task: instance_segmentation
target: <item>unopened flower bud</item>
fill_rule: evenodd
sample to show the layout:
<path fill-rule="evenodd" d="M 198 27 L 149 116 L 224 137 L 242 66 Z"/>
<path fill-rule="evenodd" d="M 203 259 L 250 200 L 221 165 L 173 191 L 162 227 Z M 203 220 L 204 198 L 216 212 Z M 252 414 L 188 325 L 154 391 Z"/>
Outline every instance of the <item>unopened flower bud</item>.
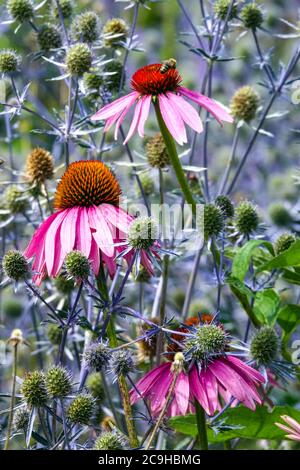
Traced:
<path fill-rule="evenodd" d="M 15 52 L 16 51 L 14 51 L 10 49 L 0 50 L 0 73 L 11 73 L 16 71 L 18 67 L 19 62 L 19 58 Z"/>
<path fill-rule="evenodd" d="M 26 163 L 26 167 L 27 175 L 32 182 L 38 184 L 44 183 L 47 179 L 52 180 L 54 173 L 54 164 L 53 157 L 50 152 L 45 149 L 39 147 L 32 150 L 30 154 L 28 155 Z"/>
<path fill-rule="evenodd" d="M 222 230 L 223 226 L 223 215 L 221 209 L 214 204 L 210 203 L 209 204 L 205 204 L 204 209 L 204 220 L 203 218 L 204 226 L 204 233 L 206 237 L 210 237 L 219 235 Z"/>
<path fill-rule="evenodd" d="M 279 340 L 277 334 L 271 327 L 265 326 L 258 330 L 251 340 L 250 351 L 251 357 L 260 365 L 268 365 L 271 361 L 275 359 L 278 352 L 279 346 Z"/>
<path fill-rule="evenodd" d="M 291 233 L 283 233 L 276 241 L 274 247 L 276 255 L 278 255 L 285 251 L 289 249 L 294 242 L 296 241 L 296 237 Z"/>
<path fill-rule="evenodd" d="M 224 216 L 224 217 L 229 218 L 233 217 L 234 215 L 234 208 L 233 204 L 228 196 L 224 195 L 219 195 L 215 200 L 215 204 L 221 209 Z"/>
<path fill-rule="evenodd" d="M 75 17 L 72 24 L 72 35 L 75 40 L 84 42 L 91 43 L 97 40 L 99 35 L 98 17 L 95 13 L 91 11 L 87 11 Z"/>
<path fill-rule="evenodd" d="M 120 43 L 125 41 L 128 33 L 128 27 L 126 23 L 123 19 L 119 18 L 114 18 L 107 21 L 103 28 L 104 37 L 105 37 L 104 43 L 106 47 L 119 47 Z"/>
<path fill-rule="evenodd" d="M 72 423 L 79 424 L 88 424 L 93 414 L 94 410 L 94 406 L 95 404 L 94 399 L 91 395 L 87 394 L 81 394 L 76 397 L 71 403 L 67 413 L 68 417 Z"/>
<path fill-rule="evenodd" d="M 231 103 L 231 112 L 233 116 L 236 120 L 242 120 L 246 122 L 250 122 L 255 117 L 259 104 L 259 96 L 255 90 L 250 86 L 243 86 L 236 91 L 232 98 Z"/>
<path fill-rule="evenodd" d="M 241 18 L 246 28 L 253 29 L 259 28 L 262 24 L 264 19 L 263 13 L 260 7 L 255 3 L 249 3 L 242 8 L 241 13 Z"/>
<path fill-rule="evenodd" d="M 214 5 L 214 10 L 216 14 L 217 17 L 222 20 L 226 20 L 227 16 L 228 15 L 228 20 L 231 20 L 237 16 L 238 12 L 238 8 L 237 3 L 233 3 L 232 7 L 230 11 L 229 16 L 228 14 L 229 10 L 229 8 L 232 2 L 231 0 L 217 0 L 215 4 Z"/>
<path fill-rule="evenodd" d="M 252 203 L 248 201 L 242 201 L 236 209 L 236 218 L 235 220 L 238 231 L 242 234 L 247 235 L 256 230 L 258 226 L 259 220 L 258 214 L 256 209 Z"/>
<path fill-rule="evenodd" d="M 44 51 L 48 51 L 52 49 L 60 48 L 62 45 L 62 41 L 60 33 L 58 29 L 55 25 L 49 24 L 43 24 L 39 29 L 38 34 L 37 32 L 37 37 L 40 48 Z"/>
<path fill-rule="evenodd" d="M 21 392 L 27 405 L 30 407 L 42 407 L 46 405 L 48 400 L 48 396 L 45 382 L 45 378 L 44 374 L 40 371 L 35 371 L 28 373 L 25 377 L 21 388 Z"/>
<path fill-rule="evenodd" d="M 99 372 L 106 367 L 111 357 L 111 353 L 108 347 L 103 343 L 93 343 L 87 347 L 83 354 L 83 359 L 85 363 L 91 370 L 96 370 L 94 371 Z"/>
<path fill-rule="evenodd" d="M 15 281 L 25 280 L 29 275 L 29 267 L 28 263 L 26 259 L 21 252 L 15 250 L 11 250 L 6 253 L 3 259 L 3 264 L 2 262 L 3 269 L 6 275 L 11 279 Z"/>
<path fill-rule="evenodd" d="M 88 72 L 91 67 L 92 63 L 92 53 L 89 47 L 84 43 L 79 43 L 70 47 L 67 53 L 66 58 L 66 63 L 68 72 L 72 75 L 76 75 L 81 76 L 86 72 Z"/>
<path fill-rule="evenodd" d="M 45 377 L 46 385 L 47 390 L 49 395 L 54 398 L 63 398 L 67 396 L 71 391 L 71 376 L 69 372 L 65 368 L 58 366 L 52 366 L 47 372 Z"/>
<path fill-rule="evenodd" d="M 73 279 L 86 280 L 90 273 L 90 265 L 88 260 L 85 255 L 84 255 L 79 251 L 75 250 L 69 253 L 68 253 L 65 259 L 65 263 L 67 274 Z"/>
<path fill-rule="evenodd" d="M 68 19 L 72 16 L 73 8 L 73 0 L 59 0 L 60 9 L 63 17 L 64 19 Z M 54 15 L 58 20 L 59 18 L 59 11 L 56 0 L 53 0 L 53 5 Z"/>
<path fill-rule="evenodd" d="M 170 157 L 163 138 L 161 134 L 159 133 L 149 139 L 146 145 L 147 157 L 149 163 L 152 167 L 159 168 L 164 168 L 170 164 Z"/>

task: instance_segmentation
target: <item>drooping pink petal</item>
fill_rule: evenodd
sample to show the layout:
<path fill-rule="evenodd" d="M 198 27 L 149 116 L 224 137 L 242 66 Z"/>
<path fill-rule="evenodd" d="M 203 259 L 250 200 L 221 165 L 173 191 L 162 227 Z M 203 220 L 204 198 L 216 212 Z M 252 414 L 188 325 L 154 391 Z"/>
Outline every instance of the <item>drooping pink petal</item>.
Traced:
<path fill-rule="evenodd" d="M 185 128 L 183 120 L 181 116 L 177 110 L 166 96 L 162 94 L 159 94 L 158 97 L 160 110 L 164 121 L 169 131 L 174 138 L 180 146 L 187 142 L 187 137 Z"/>
<path fill-rule="evenodd" d="M 291 417 L 287 415 L 282 415 L 284 416 L 281 416 L 282 419 L 293 428 L 296 432 L 300 434 L 300 423 L 299 423 L 294 419 Z"/>
<path fill-rule="evenodd" d="M 96 277 L 98 275 L 100 266 L 100 255 L 99 248 L 97 244 L 93 238 L 92 237 L 91 243 L 91 247 L 90 254 L 89 258 L 91 263 L 92 269 Z"/>
<path fill-rule="evenodd" d="M 131 403 L 133 404 L 134 403 L 143 396 L 144 397 L 149 391 L 154 382 L 158 379 L 165 369 L 170 369 L 171 365 L 171 363 L 166 363 L 159 366 L 149 372 L 137 382 L 136 387 L 136 388 L 139 392 L 138 394 L 135 388 L 131 389 L 130 394 Z"/>
<path fill-rule="evenodd" d="M 205 411 L 209 414 L 210 408 L 206 392 L 207 391 L 203 388 L 202 383 L 200 380 L 200 374 L 196 365 L 194 365 L 191 369 L 189 373 L 189 377 L 190 387 L 192 398 L 196 399 L 201 405 Z"/>
<path fill-rule="evenodd" d="M 112 257 L 114 254 L 114 249 L 112 236 L 107 225 L 106 221 L 98 207 L 94 206 L 89 208 L 88 213 L 89 222 L 91 227 L 95 229 L 92 235 L 94 239 L 103 253 L 105 253 L 108 257 Z"/>
<path fill-rule="evenodd" d="M 227 390 L 231 392 L 232 396 L 236 397 L 239 401 L 244 402 L 247 400 L 246 390 L 248 388 L 242 377 L 236 372 L 224 363 L 219 360 L 216 360 L 210 364 L 210 371 L 214 374 L 217 379 Z"/>
<path fill-rule="evenodd" d="M 67 210 L 67 214 L 62 223 L 60 234 L 61 243 L 63 251 L 66 254 L 73 250 L 75 245 L 76 233 L 76 225 L 79 208 L 78 207 L 74 207 Z"/>
<path fill-rule="evenodd" d="M 133 118 L 127 135 L 126 138 L 123 143 L 124 145 L 127 143 L 134 133 L 138 125 L 141 113 L 143 101 L 142 102 L 142 98 L 140 98 L 137 103 L 135 107 Z"/>
<path fill-rule="evenodd" d="M 40 226 L 36 231 L 33 236 L 27 247 L 24 251 L 24 256 L 29 259 L 33 257 L 36 253 L 37 247 L 39 247 L 41 242 L 45 237 L 48 229 L 51 224 L 61 211 L 60 211 L 53 214 L 46 219 Z"/>
<path fill-rule="evenodd" d="M 184 122 L 197 132 L 200 133 L 203 131 L 203 127 L 201 119 L 197 111 L 184 99 L 181 96 L 174 93 L 169 92 L 166 94 L 168 98 L 176 108 L 182 118 Z"/>
<path fill-rule="evenodd" d="M 53 266 L 57 262 L 60 255 L 60 226 L 66 215 L 66 211 L 61 211 L 53 221 L 47 231 L 45 242 L 45 258 L 48 275 L 52 275 Z"/>
<path fill-rule="evenodd" d="M 129 104 L 129 103 L 133 103 L 136 98 L 138 98 L 139 94 L 140 93 L 133 91 L 135 92 L 133 92 L 114 101 L 113 102 L 106 105 L 94 114 L 91 118 L 91 120 L 104 120 L 116 115 L 123 111 Z"/>
<path fill-rule="evenodd" d="M 152 99 L 151 95 L 147 95 L 149 96 L 145 96 L 141 97 L 142 105 L 139 122 L 138 123 L 138 133 L 141 138 L 145 137 L 144 136 L 144 129 L 145 123 L 148 117 L 151 103 Z"/>
<path fill-rule="evenodd" d="M 92 235 L 88 217 L 88 209 L 85 207 L 81 207 L 79 211 L 79 215 L 77 220 L 76 233 L 76 249 L 80 251 L 88 258 L 91 250 Z"/>
<path fill-rule="evenodd" d="M 117 207 L 110 204 L 102 204 L 101 206 L 101 210 L 104 217 L 115 227 L 116 227 L 122 232 L 126 234 L 132 221 L 135 218 L 119 207 Z"/>
<path fill-rule="evenodd" d="M 226 361 L 228 361 L 235 365 L 238 368 L 242 370 L 255 381 L 263 383 L 265 382 L 265 378 L 257 371 L 252 367 L 246 364 L 242 361 L 234 356 L 230 355 L 226 356 Z"/>
<path fill-rule="evenodd" d="M 213 115 L 216 120 L 221 124 L 223 120 L 224 121 L 232 123 L 233 119 L 226 108 L 221 104 L 210 98 L 198 92 L 190 90 L 184 87 L 179 87 L 178 90 L 180 93 L 198 104 L 204 108 Z"/>
<path fill-rule="evenodd" d="M 190 395 L 189 386 L 189 382 L 188 375 L 183 372 L 181 372 L 178 376 L 176 382 L 174 393 L 175 393 L 175 399 L 177 403 L 178 407 L 179 414 L 184 415 L 186 414 L 189 404 L 189 393 Z"/>
<path fill-rule="evenodd" d="M 205 387 L 208 401 L 209 405 L 210 413 L 208 414 L 212 415 L 216 412 L 215 411 L 222 409 L 221 408 L 218 396 L 218 384 L 216 378 L 210 371 L 208 367 L 206 370 L 202 370 L 200 376 L 201 374 L 202 383 L 205 383 Z"/>
<path fill-rule="evenodd" d="M 114 258 L 106 256 L 103 252 L 102 254 L 102 260 L 107 267 L 108 271 L 109 274 L 111 278 L 115 275 L 116 269 L 116 262 Z"/>

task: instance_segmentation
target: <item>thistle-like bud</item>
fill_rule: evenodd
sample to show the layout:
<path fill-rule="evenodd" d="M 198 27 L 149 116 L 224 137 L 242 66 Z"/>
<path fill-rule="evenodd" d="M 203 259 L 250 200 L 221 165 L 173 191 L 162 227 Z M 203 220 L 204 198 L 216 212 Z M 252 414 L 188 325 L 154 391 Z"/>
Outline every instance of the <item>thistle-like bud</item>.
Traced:
<path fill-rule="evenodd" d="M 136 250 L 141 249 L 149 249 L 154 243 L 158 236 L 158 228 L 156 222 L 150 217 L 138 217 L 130 224 L 127 237 L 129 245 Z"/>
<path fill-rule="evenodd" d="M 22 314 L 24 310 L 24 308 L 21 302 L 15 299 L 11 298 L 4 301 L 2 307 L 4 315 L 5 315 L 11 318 L 15 319 L 19 318 Z"/>
<path fill-rule="evenodd" d="M 153 195 L 155 191 L 155 186 L 153 178 L 147 173 L 140 173 L 139 178 L 145 194 L 147 196 Z M 142 196 L 141 195 L 141 192 L 139 186 L 137 182 L 135 182 L 135 187 L 138 197 Z"/>
<path fill-rule="evenodd" d="M 256 361 L 258 365 L 268 365 L 271 361 L 275 359 L 279 349 L 279 341 L 278 337 L 276 333 L 272 328 L 268 326 L 264 326 L 258 330 L 251 340 L 250 349 L 250 353 L 252 358 Z"/>
<path fill-rule="evenodd" d="M 197 327 L 192 339 L 188 339 L 186 343 L 186 352 L 194 358 L 198 360 L 209 360 L 210 356 L 222 355 L 226 349 L 228 342 L 228 338 L 226 332 L 219 326 L 215 324 L 211 323 L 206 323 L 202 325 Z"/>
<path fill-rule="evenodd" d="M 48 51 L 52 49 L 60 48 L 62 45 L 62 41 L 60 33 L 58 29 L 55 25 L 49 24 L 45 24 L 40 27 L 40 28 L 37 34 L 37 37 L 40 48 L 44 51 Z"/>
<path fill-rule="evenodd" d="M 105 69 L 105 73 L 109 74 L 105 77 L 105 85 L 108 91 L 112 92 L 110 93 L 118 92 L 120 87 L 120 83 L 123 71 L 123 65 L 119 60 L 115 59 L 112 60 L 112 61 L 106 64 Z M 125 77 L 124 75 L 123 81 L 123 85 L 124 87 Z"/>
<path fill-rule="evenodd" d="M 155 168 L 164 168 L 170 164 L 170 158 L 163 137 L 159 132 L 157 134 L 150 138 L 147 143 L 146 146 L 147 158 L 150 165 Z"/>
<path fill-rule="evenodd" d="M 55 345 L 59 345 L 61 343 L 62 335 L 62 330 L 57 325 L 53 323 L 49 323 L 47 327 L 47 329 L 46 333 L 49 340 L 51 344 Z"/>
<path fill-rule="evenodd" d="M 31 182 L 38 184 L 44 183 L 47 179 L 52 180 L 54 173 L 54 162 L 53 157 L 50 152 L 42 148 L 37 148 L 33 149 L 27 158 L 26 165 L 26 169 L 27 175 Z"/>
<path fill-rule="evenodd" d="M 28 373 L 25 377 L 21 388 L 21 392 L 28 407 L 41 407 L 45 406 L 48 400 L 48 396 L 45 381 L 45 377 L 42 371 L 35 371 Z"/>
<path fill-rule="evenodd" d="M 122 349 L 114 352 L 113 351 L 112 357 L 110 363 L 112 372 L 113 372 L 116 377 L 120 377 L 122 375 L 127 375 L 135 370 L 135 362 L 131 352 L 128 351 L 124 349 Z"/>
<path fill-rule="evenodd" d="M 103 343 L 93 343 L 83 352 L 83 359 L 85 363 L 91 370 L 96 370 L 94 371 L 99 372 L 106 367 L 111 357 L 111 353 L 108 347 Z"/>
<path fill-rule="evenodd" d="M 259 28 L 262 24 L 264 19 L 263 13 L 260 7 L 255 3 L 249 3 L 242 8 L 241 13 L 241 18 L 246 28 L 253 29 Z"/>
<path fill-rule="evenodd" d="M 257 92 L 250 86 L 243 86 L 236 91 L 232 98 L 231 103 L 231 113 L 236 120 L 242 120 L 246 122 L 250 122 L 255 117 L 259 104 L 259 96 Z"/>
<path fill-rule="evenodd" d="M 16 20 L 21 23 L 25 22 L 31 19 L 34 15 L 34 9 L 33 4 L 31 0 L 8 0 L 7 3 L 7 8 L 9 13 L 14 20 Z"/>
<path fill-rule="evenodd" d="M 89 260 L 79 251 L 75 250 L 69 253 L 68 253 L 65 259 L 65 264 L 67 273 L 72 279 L 79 280 L 86 280 L 90 273 L 90 267 Z"/>
<path fill-rule="evenodd" d="M 12 50 L 10 49 L 0 50 L 0 73 L 11 73 L 16 71 L 18 67 L 19 62 L 19 58 L 17 54 Z"/>
<path fill-rule="evenodd" d="M 68 19 L 72 16 L 73 10 L 73 0 L 59 0 L 60 9 L 63 17 L 64 19 Z M 58 9 L 56 0 L 53 0 L 53 7 L 54 15 L 58 20 L 59 18 L 59 11 Z"/>
<path fill-rule="evenodd" d="M 116 47 L 120 46 L 120 43 L 125 41 L 128 34 L 128 27 L 126 23 L 123 19 L 119 18 L 114 18 L 107 21 L 103 28 L 104 38 L 104 43 L 106 47 Z"/>
<path fill-rule="evenodd" d="M 66 63 L 68 72 L 72 75 L 76 75 L 81 76 L 86 72 L 88 72 L 91 67 L 92 63 L 92 53 L 89 47 L 84 43 L 79 43 L 70 47 L 67 53 L 66 58 Z"/>
<path fill-rule="evenodd" d="M 95 403 L 94 399 L 91 395 L 87 394 L 81 394 L 76 397 L 71 403 L 67 413 L 68 417 L 72 423 L 79 424 L 88 424 L 92 417 L 94 410 Z"/>
<path fill-rule="evenodd" d="M 293 219 L 288 209 L 281 203 L 273 203 L 269 208 L 268 212 L 271 219 L 273 223 L 279 227 L 285 227 L 289 225 L 292 221 Z"/>
<path fill-rule="evenodd" d="M 28 263 L 26 259 L 21 252 L 15 250 L 11 250 L 6 253 L 3 259 L 2 266 L 5 273 L 9 278 L 15 281 L 26 280 L 29 276 L 30 271 Z"/>
<path fill-rule="evenodd" d="M 94 446 L 94 450 L 125 450 L 129 448 L 129 444 L 126 438 L 120 433 L 116 431 L 113 431 L 109 432 L 105 432 L 100 435 L 95 442 Z"/>
<path fill-rule="evenodd" d="M 215 204 L 221 209 L 224 216 L 224 217 L 229 218 L 230 218 L 234 216 L 234 208 L 233 204 L 228 196 L 224 195 L 219 195 L 215 200 Z"/>
<path fill-rule="evenodd" d="M 97 14 L 91 11 L 87 11 L 75 17 L 72 24 L 72 36 L 75 40 L 84 42 L 91 43 L 97 40 L 99 35 L 99 30 L 98 19 Z"/>
<path fill-rule="evenodd" d="M 71 293 L 74 288 L 74 281 L 71 279 L 69 279 L 61 275 L 54 278 L 54 283 L 56 290 L 62 294 L 67 295 Z"/>
<path fill-rule="evenodd" d="M 104 81 L 102 76 L 96 73 L 92 72 L 87 72 L 89 73 L 85 73 L 83 78 L 84 80 L 84 84 L 86 88 L 89 92 L 93 92 L 99 94 L 99 90 L 102 85 L 103 85 Z"/>
<path fill-rule="evenodd" d="M 221 209 L 214 204 L 210 203 L 204 206 L 204 220 L 203 218 L 204 225 L 203 230 L 204 228 L 204 233 L 206 237 L 210 237 L 219 235 L 222 230 L 223 226 L 223 215 Z"/>
<path fill-rule="evenodd" d="M 69 372 L 65 368 L 58 366 L 53 366 L 47 371 L 45 378 L 47 391 L 50 397 L 57 398 L 63 398 L 67 396 L 71 391 L 71 376 Z"/>
<path fill-rule="evenodd" d="M 259 223 L 259 219 L 257 211 L 254 205 L 249 201 L 243 201 L 236 207 L 236 214 L 235 218 L 236 226 L 238 230 L 241 234 L 247 235 L 256 230 Z"/>
<path fill-rule="evenodd" d="M 23 213 L 28 209 L 29 205 L 28 199 L 16 186 L 12 186 L 7 189 L 5 196 L 7 207 L 13 215 L 14 214 Z"/>
<path fill-rule="evenodd" d="M 103 386 L 101 376 L 99 373 L 95 372 L 88 376 L 86 384 L 89 391 L 94 398 L 101 402 L 104 399 L 105 395 Z"/>
<path fill-rule="evenodd" d="M 22 407 L 17 409 L 14 414 L 13 423 L 13 427 L 16 432 L 21 431 L 26 432 L 28 427 L 30 416 L 30 412 L 26 407 Z"/>
<path fill-rule="evenodd" d="M 214 5 L 214 10 L 217 17 L 222 20 L 226 20 L 230 5 L 231 5 L 231 0 L 217 0 L 215 4 Z M 229 14 L 228 19 L 231 20 L 237 17 L 238 11 L 238 7 L 237 3 L 234 3 L 231 9 Z"/>
<path fill-rule="evenodd" d="M 285 251 L 289 249 L 294 242 L 296 241 L 296 237 L 291 233 L 283 233 L 283 234 L 279 236 L 274 245 L 274 247 L 276 255 L 278 255 Z"/>

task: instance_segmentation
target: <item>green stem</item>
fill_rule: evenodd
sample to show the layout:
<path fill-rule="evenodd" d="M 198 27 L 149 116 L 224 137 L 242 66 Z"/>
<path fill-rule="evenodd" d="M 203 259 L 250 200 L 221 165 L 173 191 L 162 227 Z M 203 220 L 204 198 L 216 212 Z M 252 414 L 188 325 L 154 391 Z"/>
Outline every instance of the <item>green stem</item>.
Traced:
<path fill-rule="evenodd" d="M 196 204 L 193 197 L 192 193 L 190 189 L 179 158 L 174 140 L 166 126 L 161 113 L 157 99 L 154 104 L 157 119 L 160 129 L 162 135 L 170 157 L 178 182 L 181 188 L 183 194 L 187 203 L 191 205 L 192 211 L 195 216 L 196 213 Z"/>
<path fill-rule="evenodd" d="M 5 443 L 4 450 L 8 450 L 9 448 L 9 443 L 11 435 L 13 419 L 14 408 L 15 402 L 16 380 L 17 370 L 17 352 L 18 344 L 17 342 L 14 346 L 13 351 L 13 380 L 11 398 L 10 410 L 9 414 L 8 425 L 6 441 Z"/>
<path fill-rule="evenodd" d="M 196 418 L 197 427 L 198 431 L 198 441 L 200 449 L 201 450 L 208 450 L 208 441 L 207 434 L 206 421 L 205 414 L 204 410 L 200 404 L 197 400 L 195 400 Z"/>

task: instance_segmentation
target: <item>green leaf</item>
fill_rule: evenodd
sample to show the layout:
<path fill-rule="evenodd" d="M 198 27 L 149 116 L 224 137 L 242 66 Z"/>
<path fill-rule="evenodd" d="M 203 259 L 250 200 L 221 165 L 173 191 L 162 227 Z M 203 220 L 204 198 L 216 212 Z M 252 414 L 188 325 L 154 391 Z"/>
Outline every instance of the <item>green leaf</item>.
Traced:
<path fill-rule="evenodd" d="M 278 255 L 268 262 L 264 264 L 257 269 L 257 272 L 265 271 L 265 270 L 269 271 L 277 268 L 281 268 L 300 265 L 300 240 L 297 240 L 291 245 L 289 249 Z"/>
<path fill-rule="evenodd" d="M 255 326 L 260 326 L 260 321 L 256 316 L 251 306 L 251 300 L 253 299 L 254 295 L 251 289 L 238 279 L 231 276 L 227 278 L 227 282 L 232 292 L 240 302 L 243 308 Z"/>
<path fill-rule="evenodd" d="M 253 309 L 255 316 L 259 319 L 260 323 L 265 324 L 272 326 L 275 324 L 279 309 L 280 299 L 279 295 L 277 293 L 274 289 L 269 288 L 258 292 L 256 294 L 254 302 Z"/>
<path fill-rule="evenodd" d="M 243 406 L 228 409 L 222 416 L 225 421 L 224 425 L 234 427 L 234 429 L 221 430 L 216 434 L 212 429 L 208 429 L 208 438 L 210 443 L 219 443 L 227 440 L 236 438 L 255 439 L 282 440 L 287 433 L 276 426 L 275 422 L 282 422 L 281 415 L 288 415 L 300 422 L 300 411 L 288 406 L 280 406 L 276 407 L 270 412 L 268 408 L 263 406 L 259 406 L 253 411 Z M 190 415 L 174 417 L 170 419 L 170 423 L 173 428 L 179 432 L 192 436 L 197 436 L 197 428 L 195 415 Z"/>
<path fill-rule="evenodd" d="M 242 281 L 243 281 L 249 269 L 250 263 L 254 252 L 258 247 L 262 245 L 266 247 L 272 254 L 274 254 L 272 245 L 268 242 L 260 240 L 249 240 L 245 245 L 238 249 L 234 257 L 232 267 L 232 276 Z"/>
<path fill-rule="evenodd" d="M 284 331 L 286 335 L 290 336 L 296 328 L 300 323 L 300 306 L 292 304 L 287 304 L 281 309 L 280 310 L 278 314 L 278 319 L 277 319 L 280 326 Z"/>

